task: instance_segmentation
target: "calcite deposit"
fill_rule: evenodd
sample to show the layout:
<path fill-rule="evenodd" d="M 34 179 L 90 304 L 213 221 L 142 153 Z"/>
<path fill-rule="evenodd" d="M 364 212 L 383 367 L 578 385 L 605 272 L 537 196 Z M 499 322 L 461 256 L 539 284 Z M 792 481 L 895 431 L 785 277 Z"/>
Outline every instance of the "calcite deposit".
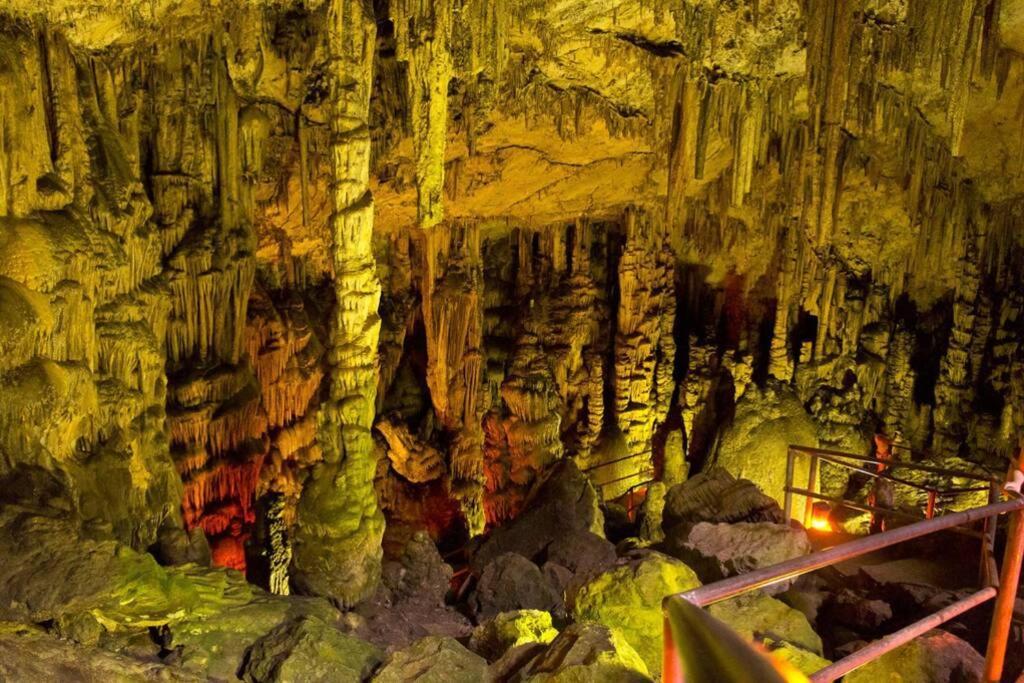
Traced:
<path fill-rule="evenodd" d="M 393 681 L 427 672 L 451 681 L 491 673 L 500 680 L 646 679 L 659 673 L 659 593 L 733 574 L 808 550 L 802 532 L 781 527 L 788 444 L 872 454 L 877 434 L 901 446 L 899 457 L 1001 477 L 1022 445 L 1024 402 L 1024 0 L 120 0 L 0 0 L 0 621 L 0 677 L 93 676 L 315 680 L 333 674 Z M 782 619 L 786 634 L 754 638 L 808 670 L 851 645 L 771 597 L 721 607 L 725 622 Z M 823 466 L 818 483 L 828 495 L 868 499 L 865 481 Z M 939 512 L 984 503 L 978 493 L 939 498 Z M 735 525 L 720 535 L 741 541 L 723 548 L 700 536 L 714 525 Z M 923 507 L 923 494 L 899 489 L 895 506 Z M 153 604 L 113 610 L 119 599 L 139 593 Z M 881 672 L 920 655 L 911 650 L 878 664 Z M 804 460 L 795 469 L 801 487 L 812 473 Z M 964 483 L 922 475 L 923 485 Z"/>

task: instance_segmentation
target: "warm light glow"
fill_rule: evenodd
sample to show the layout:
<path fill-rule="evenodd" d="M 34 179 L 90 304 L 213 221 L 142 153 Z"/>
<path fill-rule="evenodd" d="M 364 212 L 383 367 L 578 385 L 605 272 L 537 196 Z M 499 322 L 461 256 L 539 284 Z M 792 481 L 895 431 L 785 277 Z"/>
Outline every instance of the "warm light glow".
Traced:
<path fill-rule="evenodd" d="M 813 507 L 812 518 L 810 524 L 810 528 L 817 531 L 829 532 L 833 531 L 832 525 L 829 518 L 831 510 L 827 504 L 823 503 L 815 503 Z"/>

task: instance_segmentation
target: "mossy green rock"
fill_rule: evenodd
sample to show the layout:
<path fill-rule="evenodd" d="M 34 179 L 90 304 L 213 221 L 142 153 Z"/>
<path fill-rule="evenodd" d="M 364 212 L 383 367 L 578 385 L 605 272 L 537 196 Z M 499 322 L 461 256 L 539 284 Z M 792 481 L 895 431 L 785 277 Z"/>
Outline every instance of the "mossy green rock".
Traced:
<path fill-rule="evenodd" d="M 809 675 L 830 665 L 832 662 L 819 655 L 784 642 L 776 642 L 767 639 L 764 644 L 773 658 L 787 662 L 803 673 Z"/>
<path fill-rule="evenodd" d="M 751 385 L 737 404 L 734 420 L 723 432 L 713 463 L 728 470 L 734 476 L 752 481 L 766 494 L 781 504 L 784 499 L 787 455 L 789 444 L 817 446 L 817 431 L 814 423 L 795 394 L 786 385 L 769 382 L 762 390 Z M 795 481 L 806 484 L 809 474 L 808 458 L 797 458 L 795 465 Z M 800 509 L 804 499 L 799 497 L 795 509 Z"/>
<path fill-rule="evenodd" d="M 804 614 L 775 599 L 758 592 L 746 594 L 711 606 L 707 609 L 711 615 L 727 624 L 747 640 L 760 639 L 770 650 L 774 650 L 779 658 L 789 662 L 805 673 L 811 673 L 828 664 L 821 656 L 823 648 L 821 639 L 813 629 Z"/>
<path fill-rule="evenodd" d="M 531 683 L 639 683 L 651 681 L 646 663 L 617 629 L 596 623 L 577 623 L 569 626 L 553 641 L 546 650 L 530 662 L 522 673 L 522 679 Z"/>
<path fill-rule="evenodd" d="M 52 681 L 94 683 L 146 683 L 152 681 L 161 681 L 165 683 L 200 683 L 206 679 L 172 665 L 165 665 L 155 658 L 141 659 L 102 648 L 82 645 L 53 635 L 36 626 L 0 621 L 0 681 L 23 682 L 48 682 Z"/>
<path fill-rule="evenodd" d="M 556 638 L 558 631 L 552 627 L 551 613 L 539 610 L 518 610 L 499 614 L 489 621 L 477 627 L 473 632 L 470 642 L 470 649 L 488 659 L 496 659 L 513 647 L 531 643 L 547 644 Z"/>
<path fill-rule="evenodd" d="M 880 658 L 850 673 L 844 680 L 848 683 L 956 683 L 963 681 L 982 681 L 984 665 L 984 658 L 967 643 L 954 635 L 941 631 L 932 631 L 886 654 Z"/>
<path fill-rule="evenodd" d="M 376 683 L 403 683 L 414 680 L 418 683 L 476 683 L 487 680 L 487 661 L 468 650 L 452 637 L 429 636 L 419 640 L 407 647 L 394 653 L 389 657 L 384 666 L 372 680 Z"/>
<path fill-rule="evenodd" d="M 667 595 L 686 591 L 701 585 L 696 573 L 683 562 L 657 552 L 650 551 L 636 555 L 626 563 L 597 576 L 578 590 L 573 601 L 573 612 L 577 621 L 595 621 L 619 630 L 626 640 L 645 662 L 649 671 L 657 677 L 661 671 L 663 619 L 661 609 L 662 599 Z"/>
<path fill-rule="evenodd" d="M 315 617 L 304 617 L 282 625 L 255 643 L 248 653 L 241 677 L 249 683 L 301 683 L 362 681 L 367 679 L 383 658 L 383 652 L 371 644 L 344 633 Z"/>
<path fill-rule="evenodd" d="M 326 600 L 294 596 L 282 597 L 261 593 L 245 604 L 223 606 L 213 614 L 185 619 L 170 625 L 170 648 L 181 648 L 180 662 L 185 669 L 199 673 L 209 678 L 233 680 L 244 660 L 248 649 L 259 640 L 279 627 L 304 617 L 313 617 L 328 623 L 337 619 L 338 613 Z"/>

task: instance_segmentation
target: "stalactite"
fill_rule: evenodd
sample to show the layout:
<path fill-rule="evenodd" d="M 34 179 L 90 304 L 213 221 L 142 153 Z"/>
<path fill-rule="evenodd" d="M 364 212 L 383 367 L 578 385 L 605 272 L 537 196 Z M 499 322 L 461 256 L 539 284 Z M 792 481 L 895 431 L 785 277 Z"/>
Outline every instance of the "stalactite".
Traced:
<path fill-rule="evenodd" d="M 935 389 L 935 408 L 934 417 L 936 428 L 934 450 L 940 456 L 958 455 L 966 435 L 966 418 L 973 395 L 973 369 L 970 360 L 970 349 L 976 330 L 979 283 L 980 274 L 977 263 L 978 253 L 975 245 L 968 245 L 968 252 L 960 265 L 961 272 L 953 306 L 953 323 L 946 352 L 941 362 Z"/>
<path fill-rule="evenodd" d="M 855 17 L 853 12 L 859 5 L 859 0 L 839 0 L 815 6 L 808 33 L 810 39 L 808 71 L 813 133 L 821 149 L 820 167 L 815 195 L 816 214 L 813 218 L 815 242 L 819 247 L 829 242 L 834 230 L 834 222 L 838 205 L 844 159 L 845 135 L 843 128 L 849 88 L 849 77 Z"/>
<path fill-rule="evenodd" d="M 428 229 L 440 223 L 444 215 L 443 199 L 445 156 L 448 126 L 448 89 L 453 73 L 451 49 L 454 3 L 425 0 L 397 0 L 391 5 L 396 33 L 397 57 L 406 63 L 413 142 L 416 151 L 417 213 L 419 226 Z"/>
<path fill-rule="evenodd" d="M 669 175 L 667 195 L 667 219 L 672 226 L 685 223 L 685 203 L 689 184 L 695 172 L 698 122 L 701 102 L 700 90 L 708 85 L 692 73 L 692 67 L 688 64 L 682 64 L 677 70 L 671 85 L 676 95 L 672 110 L 672 131 L 669 146 Z"/>

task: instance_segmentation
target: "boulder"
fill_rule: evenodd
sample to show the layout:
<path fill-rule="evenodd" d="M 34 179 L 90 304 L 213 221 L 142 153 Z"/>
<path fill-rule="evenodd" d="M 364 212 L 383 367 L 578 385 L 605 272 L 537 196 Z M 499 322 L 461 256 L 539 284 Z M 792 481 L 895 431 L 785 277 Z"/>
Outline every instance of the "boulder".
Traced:
<path fill-rule="evenodd" d="M 542 573 L 559 593 L 563 596 L 574 584 L 574 575 L 572 571 L 562 565 L 548 561 L 541 568 Z"/>
<path fill-rule="evenodd" d="M 498 614 L 489 621 L 475 628 L 470 639 L 469 649 L 490 661 L 498 659 L 510 649 L 533 643 L 548 644 L 559 634 L 553 627 L 550 613 L 538 610 L 520 610 Z"/>
<path fill-rule="evenodd" d="M 813 626 L 817 621 L 818 615 L 829 596 L 829 592 L 813 587 L 800 586 L 798 581 L 798 585 L 794 585 L 784 592 L 776 596 L 785 603 L 803 614 Z"/>
<path fill-rule="evenodd" d="M 82 645 L 59 639 L 34 626 L 0 622 L 0 681 L 78 681 L 94 683 L 109 681 L 146 681 L 157 680 L 169 683 L 197 683 L 206 679 L 191 672 L 163 664 L 157 660 L 144 661 L 96 647 Z"/>
<path fill-rule="evenodd" d="M 590 580 L 575 593 L 572 600 L 572 611 L 577 621 L 594 621 L 616 628 L 641 657 L 652 675 L 659 676 L 661 671 L 663 617 L 661 607 L 663 598 L 669 594 L 683 592 L 699 586 L 700 582 L 695 572 L 679 560 L 654 551 L 637 551 L 620 564 Z"/>
<path fill-rule="evenodd" d="M 453 574 L 451 566 L 444 562 L 434 543 L 426 532 L 418 531 L 404 546 L 401 554 L 397 559 L 385 561 L 382 567 L 382 584 L 390 593 L 391 600 L 395 602 L 412 599 L 438 605 L 444 605 Z"/>
<path fill-rule="evenodd" d="M 471 652 L 453 638 L 438 636 L 427 636 L 407 647 L 395 652 L 388 658 L 383 667 L 372 679 L 374 683 L 405 683 L 410 680 L 419 683 L 476 683 L 487 680 L 487 662 L 480 656 Z"/>
<path fill-rule="evenodd" d="M 325 625 L 336 620 L 339 614 L 326 600 L 315 598 L 259 594 L 245 604 L 221 606 L 212 614 L 188 618 L 168 625 L 164 647 L 174 652 L 173 660 L 184 669 L 197 673 L 208 679 L 232 680 L 245 661 L 250 647 L 266 636 L 280 629 L 286 629 L 302 618 L 314 618 L 313 622 Z"/>
<path fill-rule="evenodd" d="M 383 659 L 383 653 L 371 644 L 346 634 L 316 618 L 304 617 L 281 625 L 259 640 L 251 647 L 239 675 L 247 683 L 295 682 L 300 683 L 322 681 L 366 681 Z"/>
<path fill-rule="evenodd" d="M 787 642 L 802 649 L 821 655 L 823 650 L 821 638 L 816 634 L 803 614 L 780 601 L 759 592 L 752 592 L 711 605 L 708 609 L 712 615 L 728 624 L 740 633 L 753 640 L 759 633 L 762 639 L 769 638 L 779 642 Z"/>
<path fill-rule="evenodd" d="M 786 525 L 761 522 L 757 523 L 715 524 L 702 522 L 692 526 L 682 524 L 672 529 L 664 544 L 667 553 L 683 561 L 695 570 L 703 582 L 711 582 L 775 564 L 796 557 L 808 554 L 812 548 L 804 530 Z M 772 586 L 773 593 L 788 589 L 789 582 Z"/>
<path fill-rule="evenodd" d="M 473 569 L 479 572 L 493 559 L 504 553 L 513 552 L 536 561 L 554 540 L 573 530 L 587 530 L 599 536 L 603 534 L 604 520 L 598 504 L 598 496 L 587 478 L 571 460 L 564 460 L 557 463 L 544 478 L 537 483 L 524 504 L 524 511 L 513 521 L 495 530 L 474 552 L 471 561 Z"/>
<path fill-rule="evenodd" d="M 651 681 L 645 661 L 616 629 L 598 623 L 576 623 L 569 626 L 554 639 L 544 651 L 530 659 L 520 672 L 519 680 L 525 680 L 531 683 L 573 683 L 585 681 L 589 683 L 638 683 Z"/>
<path fill-rule="evenodd" d="M 918 682 L 939 683 L 972 683 L 983 681 L 984 658 L 966 642 L 944 631 L 932 631 L 896 649 L 876 660 L 850 673 L 845 679 L 846 683 L 876 683 L 883 681 L 914 683 Z"/>
<path fill-rule="evenodd" d="M 779 657 L 791 662 L 805 673 L 811 673 L 828 664 L 821 659 L 823 648 L 822 641 L 803 614 L 778 600 L 759 592 L 742 595 L 710 606 L 708 610 L 711 615 L 727 624 L 745 639 L 760 642 L 770 651 L 777 652 Z"/>
<path fill-rule="evenodd" d="M 667 488 L 664 482 L 654 482 L 648 487 L 646 497 L 640 509 L 640 517 L 639 536 L 642 540 L 654 543 L 661 542 L 664 538 L 664 534 L 662 522 Z"/>
<path fill-rule="evenodd" d="M 681 523 L 711 522 L 715 523 L 760 522 L 785 523 L 783 511 L 775 500 L 765 495 L 750 481 L 736 478 L 723 468 L 714 468 L 696 475 L 684 482 L 669 489 L 666 495 L 664 511 L 664 528 L 669 529 Z"/>
<path fill-rule="evenodd" d="M 406 541 L 397 557 L 382 564 L 382 585 L 372 598 L 362 603 L 350 614 L 355 620 L 355 631 L 357 635 L 379 646 L 390 649 L 405 647 L 426 635 L 441 635 L 462 638 L 470 633 L 472 626 L 466 617 L 445 603 L 454 570 L 443 561 L 434 543 L 426 533 L 419 531 Z"/>
<path fill-rule="evenodd" d="M 877 599 L 869 599 L 850 590 L 844 590 L 833 596 L 824 606 L 823 617 L 830 622 L 845 626 L 861 634 L 873 634 L 879 632 L 882 626 L 893 617 L 893 609 L 887 602 Z"/>
<path fill-rule="evenodd" d="M 733 420 L 722 432 L 716 450 L 712 456 L 712 463 L 724 468 L 736 476 L 750 480 L 763 492 L 778 502 L 783 502 L 788 445 L 794 444 L 817 446 L 817 427 L 792 389 L 785 383 L 770 381 L 762 389 L 752 384 L 737 403 Z M 797 458 L 795 472 L 796 481 L 805 487 L 809 474 L 809 458 Z"/>
<path fill-rule="evenodd" d="M 565 611 L 562 596 L 534 563 L 515 553 L 507 553 L 498 557 L 486 566 L 469 601 L 470 608 L 478 621 L 490 618 L 502 612 L 524 609 L 536 609 L 561 613 Z"/>
<path fill-rule="evenodd" d="M 604 518 L 604 530 L 606 537 L 616 544 L 625 539 L 636 536 L 637 530 L 637 525 L 624 505 L 614 502 L 606 502 L 602 507 Z"/>
<path fill-rule="evenodd" d="M 209 566 L 211 562 L 211 551 L 204 532 L 198 527 L 188 532 L 179 527 L 166 526 L 159 529 L 157 542 L 152 550 L 154 555 L 161 564 L 168 565 L 175 565 L 192 563 L 204 566 Z"/>
<path fill-rule="evenodd" d="M 615 546 L 605 539 L 587 530 L 574 529 L 559 535 L 547 548 L 546 561 L 566 568 L 577 577 L 587 577 L 610 567 L 617 559 Z"/>

